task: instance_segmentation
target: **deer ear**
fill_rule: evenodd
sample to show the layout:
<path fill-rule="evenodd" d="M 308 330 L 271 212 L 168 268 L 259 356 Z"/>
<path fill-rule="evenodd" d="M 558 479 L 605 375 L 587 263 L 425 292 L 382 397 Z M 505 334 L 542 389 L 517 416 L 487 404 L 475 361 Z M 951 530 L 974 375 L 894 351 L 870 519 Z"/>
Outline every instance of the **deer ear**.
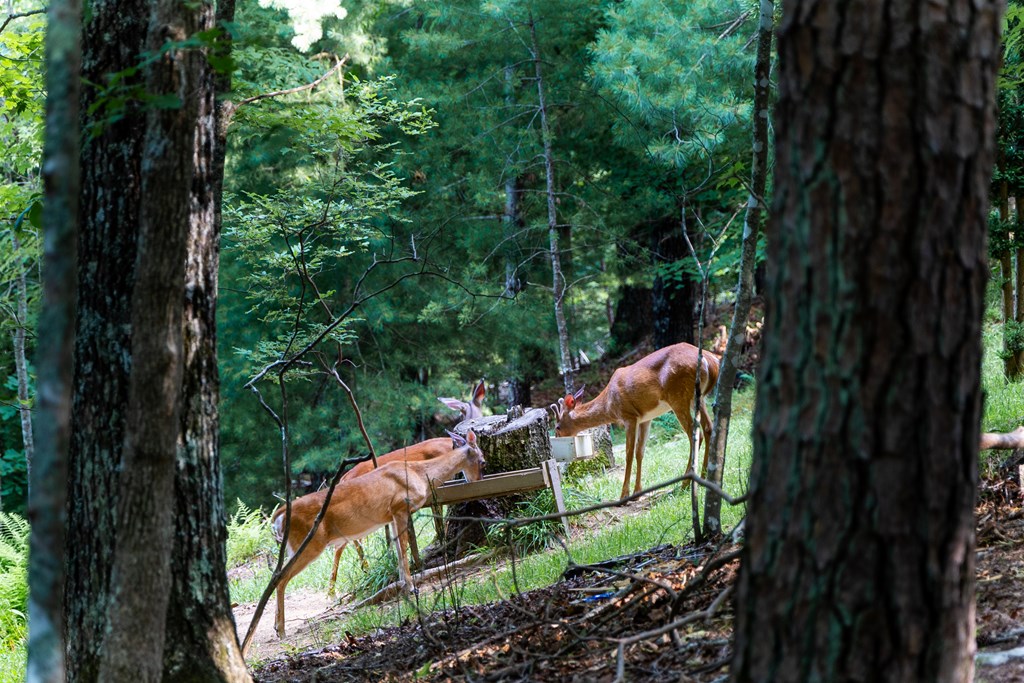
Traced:
<path fill-rule="evenodd" d="M 467 444 L 467 440 L 460 435 L 451 431 L 446 430 L 449 435 L 452 439 L 453 443 L 453 448 L 459 448 Z M 475 434 L 474 437 L 475 440 Z"/>
<path fill-rule="evenodd" d="M 486 389 L 484 380 L 481 380 L 475 388 L 473 392 L 472 398 L 472 402 L 478 406 L 482 405 L 482 403 L 486 394 Z"/>
<path fill-rule="evenodd" d="M 457 399 L 444 397 L 438 397 L 438 400 L 443 403 L 449 408 L 460 412 L 464 414 L 467 412 L 468 404 Z"/>
<path fill-rule="evenodd" d="M 571 394 L 567 394 L 563 400 L 565 406 L 567 410 L 572 410 L 575 406 L 575 397 Z"/>
<path fill-rule="evenodd" d="M 466 441 L 470 446 L 477 446 L 477 439 L 476 435 L 472 429 L 470 429 L 467 434 Z"/>

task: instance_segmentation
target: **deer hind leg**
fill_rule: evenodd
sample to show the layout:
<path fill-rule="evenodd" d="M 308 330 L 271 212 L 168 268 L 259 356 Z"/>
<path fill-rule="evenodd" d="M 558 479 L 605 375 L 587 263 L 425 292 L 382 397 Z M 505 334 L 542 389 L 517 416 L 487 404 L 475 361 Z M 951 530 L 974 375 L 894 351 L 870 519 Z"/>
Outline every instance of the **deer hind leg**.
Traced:
<path fill-rule="evenodd" d="M 626 457 L 624 477 L 620 498 L 624 498 L 628 495 L 629 485 L 633 464 L 636 443 L 637 431 L 637 423 L 631 420 L 626 423 Z"/>
<path fill-rule="evenodd" d="M 642 465 L 646 443 L 652 422 L 648 421 L 638 425 L 634 456 L 636 470 L 635 477 L 635 483 L 633 493 L 638 493 L 641 489 L 641 479 Z"/>
<path fill-rule="evenodd" d="M 348 543 L 342 543 L 336 548 L 334 558 L 332 572 L 329 583 L 328 595 L 335 596 L 335 584 L 341 556 L 344 549 Z M 359 541 L 352 541 L 361 566 L 364 572 L 369 571 L 369 565 L 364 552 L 362 545 Z"/>
<path fill-rule="evenodd" d="M 295 558 L 295 564 L 283 573 L 277 587 L 277 611 L 275 625 L 278 637 L 283 639 L 285 630 L 284 603 L 284 595 L 287 584 L 321 554 L 327 544 L 314 538 L 299 557 Z M 300 544 L 305 534 L 300 536 L 296 534 Z"/>
<path fill-rule="evenodd" d="M 693 431 L 693 421 L 687 406 L 674 406 L 673 411 L 686 434 L 689 447 L 689 451 L 687 464 L 685 472 L 690 472 L 694 468 L 695 450 L 695 443 Z"/>

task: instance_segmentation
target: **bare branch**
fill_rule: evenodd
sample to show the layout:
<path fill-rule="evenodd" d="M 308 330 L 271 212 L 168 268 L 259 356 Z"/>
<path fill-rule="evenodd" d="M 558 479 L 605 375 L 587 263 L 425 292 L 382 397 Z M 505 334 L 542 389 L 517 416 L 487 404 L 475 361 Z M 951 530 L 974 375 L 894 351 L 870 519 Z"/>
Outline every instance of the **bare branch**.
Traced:
<path fill-rule="evenodd" d="M 235 104 L 234 109 L 235 110 L 244 105 L 253 103 L 263 99 L 273 98 L 281 96 L 300 92 L 313 90 L 334 73 L 343 67 L 347 62 L 349 55 L 347 54 L 327 71 L 315 80 L 307 84 L 286 89 L 256 95 L 242 100 Z"/>
<path fill-rule="evenodd" d="M 1 25 L 0 23 L 0 34 L 13 21 L 17 19 L 35 15 L 44 14 L 48 11 L 44 8 L 18 13 L 9 13 Z"/>

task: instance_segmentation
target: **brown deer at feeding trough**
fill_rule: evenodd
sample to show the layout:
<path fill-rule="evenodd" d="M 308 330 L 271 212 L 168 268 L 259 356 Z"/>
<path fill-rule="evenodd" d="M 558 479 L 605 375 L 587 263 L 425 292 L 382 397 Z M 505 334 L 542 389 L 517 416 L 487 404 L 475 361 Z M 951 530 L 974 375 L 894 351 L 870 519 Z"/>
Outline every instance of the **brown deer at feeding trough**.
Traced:
<path fill-rule="evenodd" d="M 284 636 L 284 595 L 287 583 L 321 554 L 328 544 L 334 544 L 341 548 L 348 542 L 358 540 L 389 523 L 395 528 L 398 549 L 400 581 L 406 593 L 414 589 L 407 553 L 410 515 L 430 502 L 432 486 L 441 484 L 462 470 L 470 481 L 480 481 L 485 460 L 472 430 L 465 439 L 452 433 L 452 446 L 446 454 L 425 461 L 395 461 L 387 463 L 363 475 L 337 484 L 328 507 L 312 538 L 290 569 L 284 572 L 277 587 L 277 612 L 275 625 L 279 638 Z M 326 490 L 303 496 L 293 501 L 287 539 L 284 538 L 285 506 L 279 506 L 272 516 L 272 525 L 276 537 L 286 542 L 289 556 L 295 553 L 311 529 L 327 494 Z"/>
<path fill-rule="evenodd" d="M 390 452 L 377 458 L 378 466 L 393 462 L 420 462 L 430 460 L 451 452 L 453 448 L 453 440 L 449 437 L 438 437 Z M 367 460 L 360 463 L 344 474 L 340 481 L 344 482 L 374 471 L 374 465 L 372 460 Z M 338 569 L 345 542 L 336 547 L 332 571 L 329 583 L 328 595 L 334 595 Z M 369 569 L 360 541 L 353 542 L 361 564 L 364 570 Z"/>
<path fill-rule="evenodd" d="M 579 404 L 584 389 L 566 396 L 550 406 L 556 421 L 556 436 L 573 436 L 584 429 L 614 423 L 626 426 L 626 463 L 621 498 L 628 496 L 631 471 L 635 460 L 636 473 L 633 493 L 641 490 L 641 474 L 643 457 L 651 420 L 672 410 L 687 435 L 690 449 L 687 471 L 693 470 L 695 451 L 692 414 L 698 363 L 700 367 L 700 394 L 698 409 L 704 444 L 703 472 L 707 467 L 711 424 L 703 398 L 716 384 L 719 371 L 719 360 L 708 351 L 702 351 L 698 360 L 698 349 L 689 343 L 679 343 L 654 352 L 633 364 L 615 370 L 607 385 L 594 400 Z"/>
<path fill-rule="evenodd" d="M 451 450 L 451 440 L 448 436 L 426 440 L 412 446 L 397 449 L 377 458 L 377 465 L 395 461 L 410 461 L 417 462 L 431 459 L 447 453 Z M 464 419 L 474 419 L 482 416 L 482 404 L 486 394 L 485 382 L 481 380 L 473 389 L 469 403 L 452 398 L 437 397 L 450 408 L 461 412 Z M 367 460 L 355 466 L 342 477 L 342 482 L 357 477 L 374 470 L 373 460 Z M 334 594 L 338 569 L 344 546 L 343 544 L 336 548 L 331 576 L 329 582 L 329 596 Z M 363 569 L 367 570 L 368 566 L 362 546 L 359 541 L 353 541 L 354 545 Z"/>

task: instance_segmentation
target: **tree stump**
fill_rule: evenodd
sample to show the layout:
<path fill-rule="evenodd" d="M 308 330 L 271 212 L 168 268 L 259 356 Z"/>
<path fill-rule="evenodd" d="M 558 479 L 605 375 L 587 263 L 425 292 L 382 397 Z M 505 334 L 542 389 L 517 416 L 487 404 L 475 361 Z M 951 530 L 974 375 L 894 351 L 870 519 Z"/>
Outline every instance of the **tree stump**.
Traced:
<path fill-rule="evenodd" d="M 573 460 L 565 465 L 565 475 L 571 481 L 616 466 L 610 429 L 609 425 L 602 425 L 583 431 L 592 435 L 594 448 L 594 456 L 590 458 Z"/>
<path fill-rule="evenodd" d="M 524 409 L 514 405 L 506 415 L 489 416 L 463 421 L 452 430 L 464 437 L 472 428 L 486 460 L 485 474 L 514 471 L 536 467 L 552 457 L 549 436 L 548 411 L 541 409 Z M 470 549 L 488 544 L 484 523 L 456 519 L 462 517 L 502 518 L 510 516 L 518 502 L 524 500 L 522 495 L 509 495 L 498 498 L 461 503 L 450 507 L 444 524 L 443 535 L 424 561 L 428 565 L 439 557 L 451 560 L 462 556 Z"/>

